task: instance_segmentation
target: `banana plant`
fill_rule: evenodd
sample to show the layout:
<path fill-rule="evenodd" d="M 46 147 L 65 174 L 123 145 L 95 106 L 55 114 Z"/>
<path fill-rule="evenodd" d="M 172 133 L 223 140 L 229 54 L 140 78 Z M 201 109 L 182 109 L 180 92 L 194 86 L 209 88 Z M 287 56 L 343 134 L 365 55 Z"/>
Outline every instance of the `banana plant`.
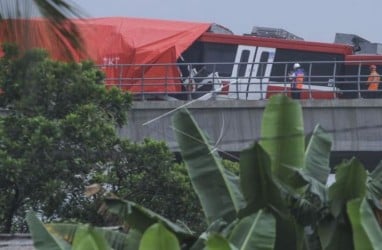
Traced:
<path fill-rule="evenodd" d="M 127 234 L 107 229 L 92 227 L 88 225 L 74 224 L 43 224 L 33 212 L 29 212 L 26 219 L 31 232 L 34 243 L 34 247 L 39 250 L 106 250 L 110 249 L 121 250 L 143 250 L 147 249 L 168 250 L 180 250 L 181 246 L 176 236 L 160 223 L 154 223 L 145 230 L 143 235 L 137 230 L 130 230 Z"/>
<path fill-rule="evenodd" d="M 180 250 L 181 248 L 178 240 L 175 235 L 170 232 L 167 228 L 160 223 L 155 223 L 146 230 L 145 231 L 142 237 L 141 243 L 139 247 L 139 250 L 153 249 L 162 250 Z"/>
<path fill-rule="evenodd" d="M 105 199 L 105 208 L 108 213 L 114 214 L 118 216 L 128 225 L 130 229 L 136 230 L 143 234 L 149 228 L 155 224 L 160 222 L 164 226 L 172 233 L 177 236 L 181 240 L 192 240 L 196 238 L 195 233 L 186 227 L 173 222 L 152 211 L 141 206 L 131 201 L 120 199 L 117 197 L 109 197 Z"/>
<path fill-rule="evenodd" d="M 77 225 L 74 232 L 72 227 L 66 229 L 68 233 L 70 229 L 73 235 L 65 234 L 59 234 L 52 232 L 48 228 L 48 227 L 41 222 L 33 212 L 28 212 L 26 219 L 33 238 L 35 248 L 39 250 L 67 250 L 71 249 L 76 250 L 85 250 L 89 249 L 98 250 L 105 250 L 112 249 L 111 246 L 105 236 L 106 234 L 111 235 L 110 232 L 106 232 L 101 229 L 96 229 L 87 225 Z M 69 236 L 66 239 L 63 235 Z"/>
<path fill-rule="evenodd" d="M 209 235 L 217 233 L 229 238 L 235 227 L 233 224 L 247 217 L 262 211 L 269 213 L 277 220 L 276 238 L 272 242 L 276 249 L 281 249 L 289 246 L 294 249 L 303 248 L 303 227 L 298 226 L 292 215 L 288 210 L 289 205 L 285 197 L 291 193 L 295 194 L 292 188 L 304 185 L 309 182 L 303 180 L 304 174 L 313 178 L 314 173 L 308 175 L 309 171 L 299 173 L 293 170 L 303 170 L 305 161 L 304 155 L 305 151 L 304 138 L 301 109 L 297 103 L 284 96 L 276 96 L 270 100 L 264 111 L 261 140 L 252 147 L 242 152 L 240 162 L 241 178 L 237 181 L 222 168 L 219 157 L 214 149 L 210 145 L 209 141 L 198 126 L 188 110 L 180 110 L 173 116 L 173 126 L 182 156 L 187 165 L 191 180 L 195 188 L 210 224 L 213 219 L 222 218 L 226 221 L 226 228 L 215 231 L 208 230 Z M 316 143 L 321 141 L 321 137 L 313 136 L 311 148 L 315 148 Z M 329 167 L 324 164 L 322 168 Z M 325 152 L 323 156 L 329 156 Z M 251 235 L 258 240 L 255 235 Z"/>
<path fill-rule="evenodd" d="M 225 170 L 217 153 L 211 146 L 207 136 L 203 133 L 190 113 L 185 109 L 174 114 L 172 121 L 176 139 L 179 145 L 183 159 L 186 163 L 188 172 L 193 186 L 201 202 L 202 207 L 209 225 L 217 219 L 222 218 L 227 221 L 231 221 L 235 219 L 237 214 L 245 205 L 244 199 L 240 190 L 239 178 Z"/>
<path fill-rule="evenodd" d="M 226 224 L 217 229 L 213 227 L 206 231 L 208 234 L 224 236 L 230 246 L 239 247 L 229 240 L 238 221 L 263 211 L 270 213 L 276 220 L 276 234 L 273 240 L 274 249 L 333 249 L 333 243 L 343 242 L 327 235 L 347 235 L 347 242 L 340 249 L 352 249 L 354 236 L 350 224 L 341 224 L 343 220 L 349 220 L 349 215 L 346 211 L 346 205 L 353 200 L 368 194 L 376 204 L 381 198 L 381 171 L 377 169 L 370 176 L 366 192 L 366 175 L 360 170 L 364 168 L 359 165 L 342 168 L 338 165 L 336 176 L 337 182 L 329 188 L 325 187 L 330 172 L 329 161 L 332 139 L 318 124 L 309 137 L 305 138 L 301 106 L 296 102 L 285 96 L 274 96 L 269 101 L 264 111 L 262 120 L 261 139 L 252 146 L 241 153 L 240 162 L 240 187 L 238 188 L 236 182 L 228 181 L 227 174 L 221 167 L 219 158 L 215 149 L 211 147 L 207 138 L 197 125 L 191 114 L 186 110 L 181 110 L 173 116 L 173 124 L 175 133 L 183 158 L 187 165 L 190 176 L 204 209 L 208 208 L 207 218 L 214 218 L 208 213 L 224 215 L 218 217 L 226 219 Z M 218 203 L 224 196 L 229 205 L 224 207 L 214 206 L 214 199 L 219 198 Z M 209 191 L 219 187 L 219 191 L 213 195 Z M 232 221 L 233 210 L 238 218 Z M 316 242 L 309 242 L 312 237 L 316 237 Z M 207 178 L 199 173 L 210 174 Z M 224 181 L 213 182 L 214 178 Z M 375 222 L 374 215 L 370 220 Z M 213 236 L 216 244 L 217 237 Z M 309 142 L 305 148 L 305 141 Z M 376 241 L 375 237 L 369 236 Z M 329 223 L 330 228 L 326 227 Z"/>
<path fill-rule="evenodd" d="M 277 177 L 282 179 L 286 184 L 293 185 L 295 184 L 293 180 L 294 173 L 284 166 L 291 166 L 298 169 L 303 167 L 304 163 L 305 140 L 301 106 L 296 102 L 283 95 L 277 95 L 269 100 L 263 113 L 259 143 L 269 155 L 271 159 L 271 165 L 272 173 Z"/>
<path fill-rule="evenodd" d="M 319 226 L 319 232 L 323 248 L 326 249 L 354 249 L 358 250 L 365 249 L 382 249 L 380 242 L 382 242 L 382 231 L 375 214 L 381 211 L 378 206 L 381 206 L 382 188 L 382 179 L 380 173 L 381 169 L 381 165 L 377 166 L 371 174 L 367 172 L 361 162 L 354 158 L 342 162 L 337 166 L 336 175 L 336 181 L 329 189 L 329 207 L 331 211 L 329 218 L 325 218 Z"/>
<path fill-rule="evenodd" d="M 231 215 L 234 210 L 237 216 L 236 221 L 264 210 L 271 213 L 276 219 L 276 230 L 275 249 L 305 249 L 309 247 L 309 237 L 303 232 L 310 229 L 312 235 L 319 238 L 315 249 L 332 249 L 334 238 L 327 235 L 343 235 L 344 231 L 350 232 L 348 239 L 353 237 L 350 224 L 337 226 L 338 220 L 335 215 L 340 216 L 345 220 L 349 218 L 345 209 L 347 203 L 355 198 L 362 196 L 366 192 L 357 191 L 358 185 L 347 185 L 343 186 L 342 179 L 348 179 L 351 175 L 360 179 L 353 183 L 366 183 L 361 171 L 343 178 L 340 165 L 337 171 L 337 183 L 328 189 L 325 185 L 330 172 L 329 161 L 332 139 L 318 124 L 308 139 L 306 148 L 303 128 L 301 107 L 295 102 L 284 96 L 276 96 L 270 99 L 264 111 L 261 135 L 261 140 L 241 153 L 240 162 L 240 188 L 233 182 L 226 181 L 214 183 L 210 175 L 208 179 L 204 178 L 197 174 L 190 174 L 192 181 L 195 186 L 203 207 L 219 209 L 212 214 L 220 213 L 224 215 L 226 210 Z M 209 144 L 207 137 L 203 134 L 190 114 L 187 110 L 181 110 L 173 118 L 174 129 L 183 157 L 190 171 L 201 172 L 214 168 L 218 175 L 218 179 L 227 180 L 226 173 L 219 165 L 219 159 L 214 150 Z M 227 241 L 234 227 L 230 216 L 225 216 L 226 224 L 217 229 L 213 228 L 205 231 L 214 236 L 213 242 L 217 242 L 216 234 L 223 235 Z M 213 196 L 205 191 L 206 187 L 210 189 L 221 187 L 219 194 L 230 201 L 230 206 L 221 208 L 212 206 L 214 198 L 222 196 Z M 371 194 L 380 193 L 380 187 L 379 182 L 369 180 L 370 194 L 376 202 L 381 196 Z M 354 247 L 352 241 L 347 240 L 346 246 Z M 231 190 L 239 190 L 236 199 Z M 331 227 L 325 227 L 329 218 Z M 360 195 L 350 195 L 354 192 L 361 192 Z M 373 176 L 379 176 L 381 172 L 375 172 Z M 206 244 L 208 244 L 208 237 L 204 237 Z M 227 245 L 232 246 L 232 242 L 228 241 Z M 198 187 L 197 182 L 204 184 Z M 218 183 L 227 185 L 222 187 Z M 234 202 L 240 199 L 240 203 Z M 207 199 L 208 203 L 202 201 Z"/>
<path fill-rule="evenodd" d="M 202 234 L 198 236 L 186 228 L 132 202 L 113 197 L 104 199 L 108 211 L 119 216 L 129 225 L 130 231 L 124 236 L 108 234 L 101 229 L 89 229 L 82 226 L 40 225 L 38 229 L 31 227 L 37 236 L 33 236 L 36 243 L 47 241 L 51 246 L 68 247 L 50 249 L 67 249 L 84 243 L 107 246 L 117 249 L 139 250 L 155 247 L 159 249 L 223 250 L 276 249 L 318 250 L 345 249 L 381 249 L 382 235 L 380 226 L 374 215 L 374 211 L 381 208 L 382 186 L 382 163 L 370 175 L 364 169 L 361 163 L 354 159 L 342 163 L 336 169 L 336 182 L 328 188 L 325 184 L 330 171 L 329 160 L 332 138 L 318 125 L 308 139 L 306 148 L 303 128 L 301 108 L 298 103 L 284 96 L 273 96 L 269 101 L 263 115 L 263 121 L 260 140 L 243 151 L 240 156 L 240 178 L 223 168 L 220 157 L 210 143 L 208 138 L 199 127 L 189 111 L 185 109 L 176 112 L 172 120 L 175 134 L 193 186 L 203 208 L 208 226 Z M 117 242 L 126 242 L 117 246 Z M 28 223 L 36 223 L 30 219 Z"/>

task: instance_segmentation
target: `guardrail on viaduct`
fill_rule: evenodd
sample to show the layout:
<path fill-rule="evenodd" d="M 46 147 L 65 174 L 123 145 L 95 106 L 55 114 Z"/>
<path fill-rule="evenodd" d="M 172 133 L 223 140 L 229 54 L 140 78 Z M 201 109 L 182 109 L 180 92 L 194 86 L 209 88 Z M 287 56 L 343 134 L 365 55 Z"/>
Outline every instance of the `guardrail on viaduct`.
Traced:
<path fill-rule="evenodd" d="M 259 138 L 263 110 L 266 104 L 267 100 L 253 101 L 228 100 L 230 101 L 199 101 L 190 103 L 183 101 L 157 101 L 135 102 L 128 116 L 128 124 L 119 130 L 120 136 L 128 138 L 133 141 L 139 142 L 146 138 L 151 138 L 165 141 L 172 151 L 178 151 L 178 146 L 175 140 L 171 124 L 171 115 L 174 110 L 184 105 L 191 111 L 199 125 L 207 134 L 218 150 L 233 152 L 238 152 L 248 146 L 255 140 Z M 303 109 L 305 133 L 310 134 L 317 123 L 333 135 L 332 151 L 382 151 L 382 99 L 347 99 L 343 100 L 333 99 L 331 100 L 300 100 Z"/>

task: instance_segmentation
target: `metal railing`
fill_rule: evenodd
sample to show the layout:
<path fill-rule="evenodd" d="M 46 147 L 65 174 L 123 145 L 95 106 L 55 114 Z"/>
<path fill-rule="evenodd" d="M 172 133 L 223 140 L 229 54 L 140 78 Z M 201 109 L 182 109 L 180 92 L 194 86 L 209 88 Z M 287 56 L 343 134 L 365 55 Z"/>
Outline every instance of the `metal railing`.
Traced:
<path fill-rule="evenodd" d="M 130 64 L 98 65 L 106 74 L 105 82 L 107 86 L 114 86 L 132 92 L 136 100 L 148 100 L 157 99 L 162 100 L 179 99 L 183 100 L 198 99 L 204 100 L 209 99 L 266 99 L 277 93 L 283 93 L 290 96 L 297 90 L 291 89 L 291 82 L 290 71 L 294 62 L 263 62 L 259 63 L 183 63 L 161 64 Z M 301 99 L 369 98 L 367 87 L 368 68 L 370 64 L 382 65 L 382 61 L 346 61 L 316 61 L 299 62 L 305 71 L 304 88 L 300 90 Z M 382 90 L 376 90 L 372 97 L 377 98 L 382 97 Z"/>

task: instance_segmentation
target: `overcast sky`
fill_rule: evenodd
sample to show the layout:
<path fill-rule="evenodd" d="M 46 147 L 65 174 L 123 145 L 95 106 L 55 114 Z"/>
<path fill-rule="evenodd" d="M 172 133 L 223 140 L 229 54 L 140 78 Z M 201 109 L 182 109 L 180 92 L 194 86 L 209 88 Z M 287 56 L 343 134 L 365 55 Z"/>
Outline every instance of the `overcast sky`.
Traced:
<path fill-rule="evenodd" d="M 250 33 L 253 26 L 258 26 L 282 28 L 309 41 L 334 42 L 335 33 L 347 33 L 356 34 L 372 42 L 382 43 L 382 0 L 357 1 L 351 0 L 276 0 L 174 0 L 74 0 L 90 17 L 124 16 L 129 17 L 156 18 L 162 19 L 217 23 L 228 28 L 236 34 Z"/>

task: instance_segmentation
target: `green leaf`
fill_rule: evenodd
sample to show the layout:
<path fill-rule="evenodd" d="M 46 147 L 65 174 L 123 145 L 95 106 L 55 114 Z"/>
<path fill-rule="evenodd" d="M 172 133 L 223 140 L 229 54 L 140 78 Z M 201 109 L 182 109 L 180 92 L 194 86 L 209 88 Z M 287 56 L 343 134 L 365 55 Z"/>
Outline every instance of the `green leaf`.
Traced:
<path fill-rule="evenodd" d="M 367 235 L 371 242 L 373 248 L 371 249 L 377 250 L 381 250 L 382 248 L 382 230 L 378 222 L 375 217 L 374 213 L 370 205 L 366 199 L 363 199 L 362 203 L 360 207 L 361 221 L 363 228 L 366 232 Z"/>
<path fill-rule="evenodd" d="M 364 198 L 366 191 L 366 172 L 362 164 L 354 158 L 349 161 L 344 162 L 340 164 L 337 168 L 336 175 L 336 181 L 329 189 L 329 199 L 331 203 L 331 211 L 334 216 L 338 217 L 342 213 L 345 208 L 347 202 L 353 199 L 358 198 Z"/>
<path fill-rule="evenodd" d="M 151 249 L 160 250 L 179 250 L 181 249 L 178 241 L 175 235 L 173 234 L 168 230 L 160 223 L 156 223 L 151 226 L 144 232 L 139 248 L 139 250 L 147 250 Z"/>
<path fill-rule="evenodd" d="M 181 153 L 183 158 L 186 163 L 191 181 L 200 201 L 209 224 L 219 218 L 223 218 L 228 221 L 234 220 L 238 211 L 244 206 L 244 200 L 240 190 L 238 178 L 232 174 L 226 172 L 217 153 L 210 145 L 206 137 L 200 129 L 191 115 L 185 108 L 175 113 L 172 120 L 175 136 L 180 148 Z"/>
<path fill-rule="evenodd" d="M 369 239 L 361 223 L 360 209 L 363 199 L 358 198 L 350 201 L 347 204 L 347 213 L 349 217 L 352 227 L 353 235 L 354 249 L 357 250 L 372 250 L 373 248 Z"/>
<path fill-rule="evenodd" d="M 228 236 L 230 232 L 232 227 L 237 224 L 237 220 L 234 221 L 229 224 L 224 220 L 222 219 L 217 219 L 208 226 L 207 228 L 192 245 L 191 250 L 196 250 L 203 249 L 209 235 L 214 235 L 218 234 L 224 236 L 222 237 L 226 237 Z"/>
<path fill-rule="evenodd" d="M 264 212 L 264 210 L 259 210 L 259 212 L 247 217 L 241 219 L 237 225 L 233 230 L 231 235 L 229 239 L 238 249 L 243 250 L 252 250 L 260 249 L 264 250 L 268 249 L 270 250 L 274 249 L 276 237 L 276 221 L 274 217 L 271 213 Z"/>
<path fill-rule="evenodd" d="M 217 234 L 213 234 L 209 236 L 206 242 L 206 245 L 205 250 L 231 250 L 238 249 L 233 246 L 231 246 L 229 242 L 222 236 Z"/>
<path fill-rule="evenodd" d="M 353 237 L 352 230 L 351 226 L 343 221 L 333 219 L 329 219 L 331 220 L 321 222 L 318 229 L 320 239 L 323 249 L 328 250 L 345 250 L 354 249 L 352 237 Z"/>
<path fill-rule="evenodd" d="M 302 114 L 302 110 L 299 103 L 283 95 L 274 95 L 268 102 L 263 114 L 261 129 L 261 137 L 260 144 L 269 155 L 271 159 L 272 172 L 280 179 L 287 184 L 293 185 L 292 179 L 294 174 L 288 169 L 283 166 L 289 166 L 297 168 L 303 168 L 304 164 L 304 154 L 305 150 L 304 133 Z"/>
<path fill-rule="evenodd" d="M 286 207 L 281 196 L 279 188 L 274 181 L 272 176 L 270 159 L 268 155 L 258 143 L 248 149 L 242 151 L 240 155 L 240 177 L 242 191 L 247 202 L 246 213 L 252 213 L 269 206 L 281 211 L 286 210 Z"/>
<path fill-rule="evenodd" d="M 330 171 L 330 166 L 329 164 L 331 147 L 332 143 L 332 139 L 330 135 L 324 132 L 324 131 L 318 124 L 314 130 L 307 147 L 305 151 L 305 166 L 303 171 L 307 173 L 309 176 L 313 177 L 320 182 L 325 185 L 327 181 Z"/>
<path fill-rule="evenodd" d="M 381 210 L 382 210 L 382 162 L 380 162 L 374 170 L 369 175 L 367 182 L 367 195 L 368 199 L 372 200 L 375 206 Z"/>
<path fill-rule="evenodd" d="M 73 245 L 73 250 L 106 250 L 111 249 L 104 237 L 99 232 L 95 231 L 92 227 L 86 226 L 85 227 L 81 227 L 77 229 L 73 242 L 72 247 Z"/>
<path fill-rule="evenodd" d="M 117 231 L 100 228 L 95 227 L 93 229 L 104 237 L 112 248 L 116 250 L 133 249 L 138 249 L 139 242 L 141 238 L 141 233 L 133 229 L 130 229 L 128 234 L 122 233 Z M 70 243 L 72 243 L 74 239 L 77 229 L 86 227 L 86 225 L 76 224 L 67 224 L 63 223 L 55 224 L 46 224 L 45 227 L 48 231 L 50 233 Z"/>
<path fill-rule="evenodd" d="M 67 250 L 71 249 L 70 245 L 66 242 L 64 240 L 60 239 L 49 233 L 42 223 L 36 216 L 33 212 L 28 212 L 26 218 L 27 223 L 31 233 L 34 244 L 34 247 L 38 250 Z"/>
<path fill-rule="evenodd" d="M 146 230 L 151 226 L 159 222 L 163 223 L 164 225 L 181 239 L 186 238 L 190 239 L 194 238 L 193 232 L 174 223 L 150 210 L 138 205 L 133 202 L 116 198 L 106 198 L 105 203 L 107 207 L 107 211 L 116 215 L 120 217 L 131 227 L 138 230 L 143 233 Z"/>
<path fill-rule="evenodd" d="M 305 194 L 309 194 L 307 192 L 309 191 L 310 193 L 315 195 L 319 198 L 321 203 L 323 204 L 327 202 L 328 200 L 328 190 L 325 184 L 322 183 L 318 180 L 312 176 L 310 172 L 304 171 L 304 169 L 291 169 L 293 168 L 289 169 L 293 172 L 294 172 L 299 176 L 295 176 L 294 181 L 294 183 L 299 183 L 299 186 L 307 186 L 303 189 L 305 190 Z M 300 191 L 298 189 L 295 195 Z"/>
<path fill-rule="evenodd" d="M 293 249 L 297 250 L 301 250 L 303 245 L 304 233 L 303 228 L 297 224 L 296 219 L 290 215 L 286 217 L 282 217 L 278 214 L 275 214 L 276 220 L 277 221 L 276 226 L 276 235 L 275 250 Z"/>

